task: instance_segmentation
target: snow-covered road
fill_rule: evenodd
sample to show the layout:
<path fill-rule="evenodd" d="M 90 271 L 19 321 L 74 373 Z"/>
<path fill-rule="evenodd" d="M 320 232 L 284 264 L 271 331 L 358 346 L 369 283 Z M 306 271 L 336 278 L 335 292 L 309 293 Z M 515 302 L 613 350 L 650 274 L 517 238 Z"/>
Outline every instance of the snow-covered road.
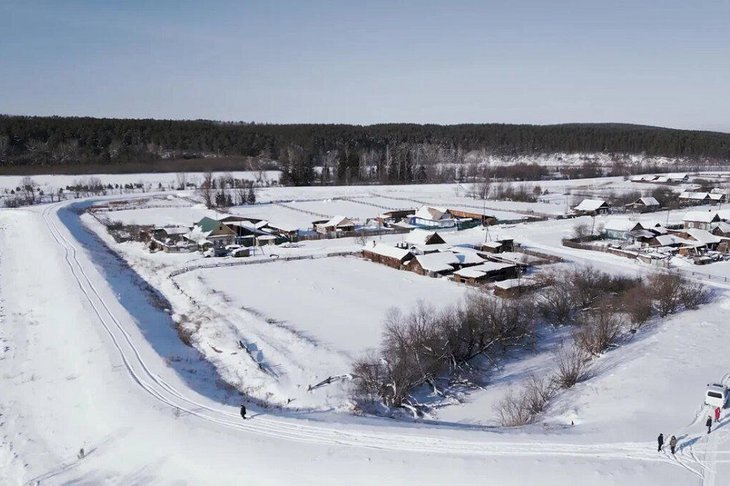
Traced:
<path fill-rule="evenodd" d="M 604 442 L 570 431 L 542 431 L 536 428 L 508 432 L 470 427 L 397 424 L 384 420 L 356 418 L 333 414 L 320 416 L 274 413 L 253 409 L 253 420 L 241 421 L 233 394 L 217 384 L 211 366 L 195 360 L 193 351 L 178 342 L 168 316 L 151 304 L 144 290 L 132 285 L 121 291 L 114 279 L 125 281 L 124 269 L 104 267 L 106 248 L 90 234 L 84 235 L 78 216 L 67 202 L 44 207 L 0 212 L 0 297 L 3 308 L 0 342 L 5 349 L 0 356 L 1 469 L 0 482 L 58 484 L 69 482 L 236 484 L 248 479 L 258 484 L 341 484 L 344 477 L 351 484 L 392 483 L 429 483 L 478 479 L 496 484 L 563 484 L 566 478 L 584 475 L 586 484 L 695 484 L 709 467 L 730 461 L 720 428 L 703 460 L 687 453 L 676 459 L 655 452 L 651 442 Z M 162 341 L 185 357 L 188 368 L 171 365 L 160 351 Z M 83 446 L 85 458 L 76 457 Z"/>

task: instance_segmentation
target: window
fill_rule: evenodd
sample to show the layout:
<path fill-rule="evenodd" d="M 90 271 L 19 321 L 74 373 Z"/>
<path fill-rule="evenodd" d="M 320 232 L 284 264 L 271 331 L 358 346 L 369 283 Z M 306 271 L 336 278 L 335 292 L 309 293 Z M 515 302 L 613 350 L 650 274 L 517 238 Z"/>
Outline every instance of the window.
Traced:
<path fill-rule="evenodd" d="M 721 394 L 717 392 L 709 391 L 707 392 L 707 396 L 713 398 L 721 399 L 723 398 Z"/>

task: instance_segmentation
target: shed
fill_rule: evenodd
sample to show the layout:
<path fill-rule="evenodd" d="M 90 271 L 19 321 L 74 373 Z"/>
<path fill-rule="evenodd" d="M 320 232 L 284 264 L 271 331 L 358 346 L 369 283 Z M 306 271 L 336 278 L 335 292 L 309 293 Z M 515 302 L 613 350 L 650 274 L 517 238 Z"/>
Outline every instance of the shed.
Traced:
<path fill-rule="evenodd" d="M 409 251 L 411 250 L 396 247 L 382 243 L 376 243 L 374 240 L 372 243 L 363 247 L 363 257 L 374 262 L 386 265 L 398 269 L 406 262 L 414 258 L 414 255 Z"/>
<path fill-rule="evenodd" d="M 574 211 L 579 214 L 594 215 L 601 214 L 605 214 L 610 211 L 610 207 L 606 201 L 597 199 L 584 199 L 579 205 L 574 208 Z"/>
<path fill-rule="evenodd" d="M 413 271 L 418 274 L 432 277 L 436 277 L 446 275 L 452 273 L 456 267 L 460 264 L 459 258 L 452 252 L 435 252 L 417 256 L 407 264 L 409 270 Z"/>

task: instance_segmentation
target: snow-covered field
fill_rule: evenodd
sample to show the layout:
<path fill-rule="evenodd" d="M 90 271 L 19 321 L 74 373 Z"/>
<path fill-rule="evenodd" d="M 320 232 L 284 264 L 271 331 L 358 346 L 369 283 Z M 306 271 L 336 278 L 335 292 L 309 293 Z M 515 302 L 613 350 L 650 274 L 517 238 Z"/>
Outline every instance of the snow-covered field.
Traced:
<path fill-rule="evenodd" d="M 115 244 L 100 223 L 65 202 L 0 212 L 0 483 L 7 484 L 151 484 L 292 484 L 437 484 L 447 482 L 562 485 L 665 484 L 726 484 L 730 479 L 730 434 L 726 417 L 711 435 L 704 433 L 702 400 L 705 384 L 728 374 L 726 316 L 730 305 L 728 264 L 718 263 L 698 269 L 717 278 L 694 275 L 715 288 L 714 303 L 664 319 L 656 319 L 622 345 L 594 361 L 589 379 L 557 395 L 535 425 L 509 429 L 496 426 L 493 404 L 532 374 L 552 367 L 552 348 L 563 337 L 561 331 L 543 330 L 535 351 L 515 354 L 491 373 L 482 390 L 474 390 L 422 420 L 411 422 L 351 415 L 344 382 L 308 392 L 306 387 L 331 375 L 348 372 L 352 357 L 379 343 L 384 313 L 391 306 L 410 308 L 419 298 L 440 307 L 464 296 L 465 286 L 391 269 L 352 257 L 327 256 L 334 252 L 353 252 L 361 246 L 353 239 L 310 241 L 278 250 L 279 262 L 266 254 L 250 258 L 261 263 L 219 268 L 194 268 L 212 263 L 196 254 L 148 254 L 139 243 Z M 262 188 L 259 201 L 297 201 L 237 208 L 231 210 L 300 227 L 317 218 L 308 212 L 364 217 L 382 211 L 377 206 L 409 207 L 419 201 L 446 205 L 471 202 L 456 185 L 391 187 Z M 605 271 L 637 274 L 650 269 L 619 256 L 561 247 L 560 238 L 570 235 L 576 220 L 550 220 L 444 234 L 449 244 L 474 243 L 508 235 L 530 248 L 565 257 L 568 265 L 589 263 Z M 171 206 L 109 212 L 109 218 L 129 223 L 188 224 L 210 213 L 191 202 Z M 517 214 L 532 210 L 554 215 L 565 203 L 546 201 L 528 206 L 487 200 Z M 680 439 L 677 457 L 655 451 L 658 432 Z M 579 182 L 593 190 L 635 187 L 620 178 Z M 642 220 L 681 220 L 683 211 L 636 216 Z M 179 340 L 175 321 L 190 329 L 191 348 Z M 247 398 L 252 421 L 241 421 L 236 407 Z M 384 241 L 401 241 L 403 235 L 383 236 Z M 280 261 L 284 257 L 313 257 L 305 260 Z M 357 198 L 372 205 L 334 198 Z M 577 187 L 577 180 L 558 183 Z"/>

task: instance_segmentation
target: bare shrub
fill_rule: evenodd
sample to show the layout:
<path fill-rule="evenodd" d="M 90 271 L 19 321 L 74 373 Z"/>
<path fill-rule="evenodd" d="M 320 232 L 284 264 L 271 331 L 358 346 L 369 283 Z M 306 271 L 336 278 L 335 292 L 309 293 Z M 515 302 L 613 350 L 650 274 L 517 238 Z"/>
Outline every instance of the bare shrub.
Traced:
<path fill-rule="evenodd" d="M 538 308 L 542 316 L 549 322 L 554 325 L 560 325 L 569 324 L 573 319 L 578 307 L 574 297 L 572 284 L 566 277 L 565 272 L 554 272 L 556 273 L 545 274 L 540 277 L 541 281 L 541 285 L 545 288 L 540 294 L 537 303 Z"/>
<path fill-rule="evenodd" d="M 578 321 L 578 325 L 574 333 L 575 344 L 587 353 L 593 355 L 599 355 L 611 346 L 619 337 L 624 324 L 621 314 L 616 313 L 612 307 L 605 302 L 597 308 L 583 314 Z"/>
<path fill-rule="evenodd" d="M 700 283 L 687 281 L 685 279 L 679 298 L 681 304 L 687 309 L 695 309 L 700 305 L 708 303 L 712 297 L 712 292 Z"/>
<path fill-rule="evenodd" d="M 437 380 L 448 372 L 456 370 L 478 356 L 488 354 L 492 358 L 501 354 L 506 348 L 519 344 L 534 333 L 532 306 L 520 301 L 506 301 L 487 294 L 473 293 L 461 304 L 438 311 L 420 302 L 410 313 L 403 313 L 396 309 L 390 310 L 386 317 L 382 346 L 378 353 L 359 360 L 354 365 L 352 373 L 358 377 L 358 386 L 354 388 L 355 399 L 379 399 L 385 406 L 413 408 L 409 396 L 414 389 L 427 383 L 435 393 L 442 393 L 437 387 Z"/>
<path fill-rule="evenodd" d="M 627 316 L 630 322 L 635 329 L 639 328 L 651 318 L 653 313 L 653 303 L 651 293 L 643 284 L 635 286 L 623 293 L 618 301 L 618 306 Z"/>
<path fill-rule="evenodd" d="M 573 234 L 575 239 L 582 241 L 591 234 L 591 227 L 588 223 L 584 222 L 579 222 L 574 225 L 573 230 Z"/>
<path fill-rule="evenodd" d="M 511 388 L 502 400 L 495 405 L 495 410 L 499 416 L 501 425 L 508 427 L 520 426 L 528 424 L 533 420 L 533 416 L 527 407 L 525 407 L 522 401 L 522 396 L 514 393 Z"/>
<path fill-rule="evenodd" d="M 522 395 L 523 406 L 534 416 L 542 412 L 549 401 L 553 396 L 555 391 L 554 387 L 550 380 L 531 375 L 526 382 Z"/>
<path fill-rule="evenodd" d="M 542 413 L 546 405 L 554 394 L 554 388 L 550 380 L 539 378 L 532 374 L 528 379 L 520 393 L 516 393 L 511 388 L 507 393 L 504 398 L 495 405 L 495 410 L 499 416 L 501 425 L 510 427 L 525 425 L 531 423 L 538 414 Z"/>
<path fill-rule="evenodd" d="M 569 388 L 584 379 L 588 364 L 589 356 L 583 349 L 575 345 L 567 346 L 561 344 L 556 351 L 555 358 L 557 369 L 554 381 L 560 388 Z"/>
<path fill-rule="evenodd" d="M 659 315 L 663 317 L 678 311 L 682 304 L 683 277 L 677 274 L 660 272 L 656 272 L 649 277 L 648 284 L 654 298 Z"/>

